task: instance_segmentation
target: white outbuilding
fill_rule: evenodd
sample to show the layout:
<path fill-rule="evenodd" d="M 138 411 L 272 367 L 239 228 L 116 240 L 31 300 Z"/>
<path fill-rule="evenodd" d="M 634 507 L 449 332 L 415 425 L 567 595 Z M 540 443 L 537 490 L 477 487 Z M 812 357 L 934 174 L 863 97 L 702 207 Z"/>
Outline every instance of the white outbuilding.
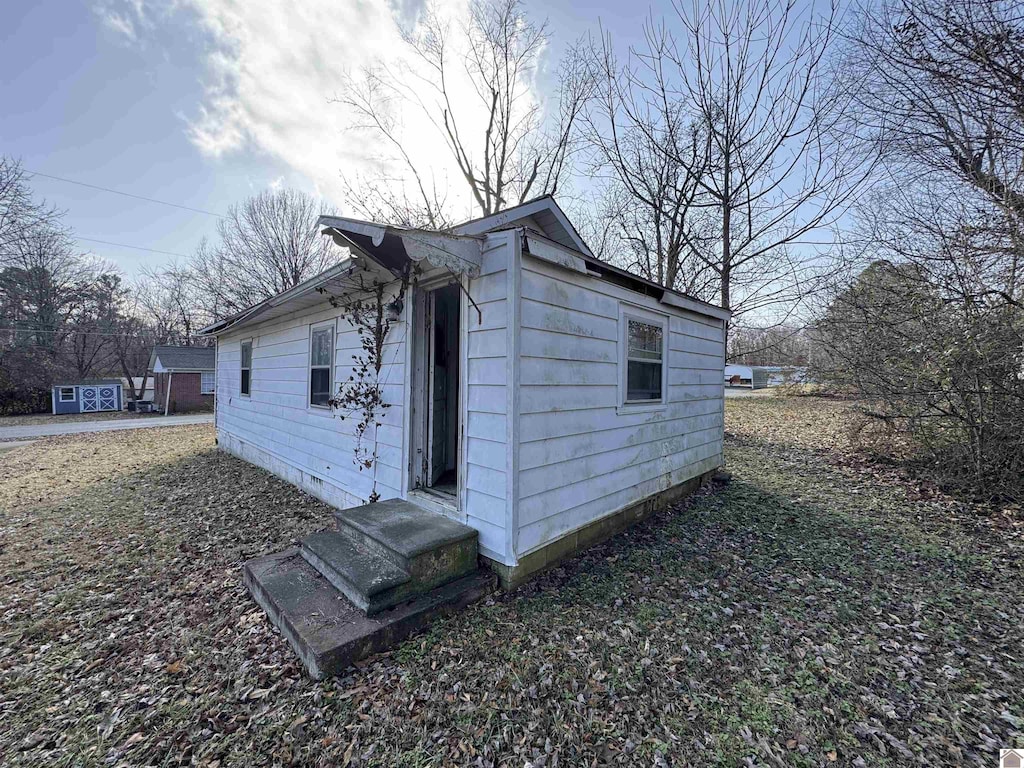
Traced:
<path fill-rule="evenodd" d="M 701 486 L 723 462 L 724 342 L 728 311 L 651 283 L 595 258 L 555 201 L 548 196 L 437 233 L 324 215 L 318 224 L 339 247 L 339 264 L 316 277 L 204 330 L 217 338 L 216 430 L 220 448 L 265 468 L 342 510 L 376 499 L 401 499 L 463 523 L 478 532 L 479 553 L 507 587 Z M 351 322 L 349 297 L 359 291 L 374 301 L 372 285 L 383 285 L 378 301 L 388 329 L 379 354 L 380 371 L 371 377 L 387 406 L 360 437 L 356 418 L 343 418 L 332 398 L 358 374 L 366 336 Z"/>
<path fill-rule="evenodd" d="M 746 366 L 729 364 L 724 367 L 724 381 L 727 386 L 754 389 L 761 389 L 769 386 L 769 372 L 766 368 L 754 366 Z"/>

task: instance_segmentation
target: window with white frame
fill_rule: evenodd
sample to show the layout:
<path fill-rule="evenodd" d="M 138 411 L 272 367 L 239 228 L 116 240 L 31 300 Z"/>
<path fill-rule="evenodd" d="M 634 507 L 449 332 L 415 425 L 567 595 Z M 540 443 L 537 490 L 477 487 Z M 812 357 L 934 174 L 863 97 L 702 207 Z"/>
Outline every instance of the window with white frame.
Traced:
<path fill-rule="evenodd" d="M 59 396 L 60 402 L 71 402 L 75 400 L 75 387 L 61 387 L 59 391 Z"/>
<path fill-rule="evenodd" d="M 624 343 L 624 404 L 664 403 L 665 373 L 664 361 L 667 331 L 665 318 L 653 315 L 636 315 L 626 312 L 622 315 Z"/>
<path fill-rule="evenodd" d="M 214 394 L 215 390 L 215 371 L 201 371 L 201 394 L 205 395 L 210 394 Z"/>
<path fill-rule="evenodd" d="M 240 390 L 241 395 L 245 396 L 249 396 L 251 391 L 252 347 L 252 341 L 248 340 L 241 342 L 241 367 Z"/>
<path fill-rule="evenodd" d="M 329 401 L 331 397 L 334 341 L 334 330 L 333 323 L 329 325 L 312 326 L 310 331 L 309 382 L 309 405 L 317 407 L 329 407 Z"/>

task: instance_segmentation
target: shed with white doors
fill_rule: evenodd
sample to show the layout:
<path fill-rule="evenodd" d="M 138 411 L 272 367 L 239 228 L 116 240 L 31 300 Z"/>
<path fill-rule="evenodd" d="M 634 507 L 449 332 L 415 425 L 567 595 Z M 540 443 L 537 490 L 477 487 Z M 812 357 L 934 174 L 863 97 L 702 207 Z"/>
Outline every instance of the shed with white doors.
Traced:
<path fill-rule="evenodd" d="M 320 227 L 339 247 L 339 264 L 314 278 L 202 331 L 217 338 L 216 426 L 220 448 L 265 468 L 339 508 L 357 506 L 375 498 L 403 498 L 468 524 L 479 532 L 480 552 L 509 585 L 701 485 L 723 463 L 724 341 L 728 312 L 635 276 L 595 258 L 553 198 L 547 197 L 438 233 L 325 216 Z M 364 338 L 336 299 L 381 284 L 380 309 L 392 319 L 383 342 L 377 383 L 388 407 L 360 439 L 354 419 L 341 419 L 330 398 L 356 372 Z M 370 449 L 374 458 L 370 465 L 360 462 Z"/>
<path fill-rule="evenodd" d="M 73 383 L 55 384 L 52 389 L 52 413 L 56 415 L 112 411 L 120 411 L 123 406 L 123 391 L 121 381 L 115 380 L 86 380 Z"/>

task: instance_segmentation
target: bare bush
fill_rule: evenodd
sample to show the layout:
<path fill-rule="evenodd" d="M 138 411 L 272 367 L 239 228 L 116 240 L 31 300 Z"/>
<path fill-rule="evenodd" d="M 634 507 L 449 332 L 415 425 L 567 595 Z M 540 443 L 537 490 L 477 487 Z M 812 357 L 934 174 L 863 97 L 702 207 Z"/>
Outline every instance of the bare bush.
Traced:
<path fill-rule="evenodd" d="M 815 331 L 817 376 L 864 397 L 866 415 L 885 427 L 891 441 L 922 462 L 943 482 L 970 487 L 986 497 L 1024 499 L 1024 277 L 1022 273 L 1024 209 L 1024 73 L 1021 64 L 1024 18 L 1018 5 L 997 0 L 968 0 L 952 5 L 935 0 L 896 0 L 864 8 L 848 38 L 848 61 L 853 75 L 864 82 L 856 115 L 882 152 L 884 170 L 873 193 L 858 210 L 859 228 L 875 260 L 855 281 L 836 292 Z"/>

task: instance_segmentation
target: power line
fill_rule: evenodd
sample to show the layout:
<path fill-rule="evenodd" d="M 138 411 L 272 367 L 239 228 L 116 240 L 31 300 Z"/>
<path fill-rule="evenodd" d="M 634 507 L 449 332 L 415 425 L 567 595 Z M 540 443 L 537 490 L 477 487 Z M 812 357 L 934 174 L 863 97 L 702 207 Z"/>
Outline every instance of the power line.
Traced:
<path fill-rule="evenodd" d="M 98 239 L 78 236 L 71 236 L 75 240 L 80 240 L 129 249 L 143 251 L 184 258 L 191 258 L 186 254 L 156 249 L 140 246 L 120 243 Z M 23 255 L 22 253 L 16 252 L 0 252 L 0 256 L 14 257 Z"/>
<path fill-rule="evenodd" d="M 175 256 L 183 258 L 190 258 L 185 254 L 138 246 L 79 236 L 74 236 L 74 239 L 103 244 L 106 245 L 151 252 L 166 255 Z"/>
<path fill-rule="evenodd" d="M 223 215 L 206 210 L 160 200 L 117 190 L 48 174 L 26 170 L 26 172 L 34 176 L 38 176 L 97 190 L 132 198 L 152 203 L 159 204 L 206 215 L 215 217 L 219 219 L 225 219 Z"/>

